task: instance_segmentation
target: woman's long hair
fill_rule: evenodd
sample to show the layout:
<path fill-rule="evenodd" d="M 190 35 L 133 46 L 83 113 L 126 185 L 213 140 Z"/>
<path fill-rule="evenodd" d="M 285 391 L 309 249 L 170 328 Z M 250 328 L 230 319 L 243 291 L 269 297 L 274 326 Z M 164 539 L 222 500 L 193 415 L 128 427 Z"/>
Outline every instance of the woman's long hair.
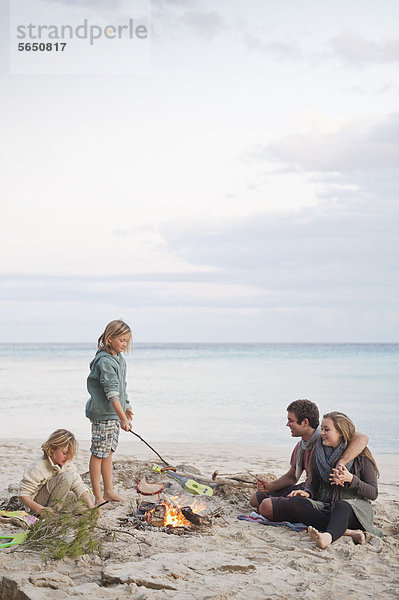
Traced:
<path fill-rule="evenodd" d="M 339 433 L 344 443 L 346 448 L 353 438 L 355 431 L 355 427 L 353 423 L 349 417 L 343 413 L 338 411 L 333 411 L 323 415 L 323 419 L 330 419 L 333 423 L 335 428 Z M 367 446 L 358 456 L 365 456 L 372 462 L 378 477 L 379 475 L 379 471 L 375 461 Z M 312 457 L 312 463 L 313 461 L 313 455 Z"/>

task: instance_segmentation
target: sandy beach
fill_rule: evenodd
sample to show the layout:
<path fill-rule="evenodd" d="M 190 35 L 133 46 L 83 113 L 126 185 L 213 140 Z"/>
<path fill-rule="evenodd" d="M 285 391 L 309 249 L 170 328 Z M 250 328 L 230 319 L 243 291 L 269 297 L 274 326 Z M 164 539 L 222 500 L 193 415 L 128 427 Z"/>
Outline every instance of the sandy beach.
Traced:
<path fill-rule="evenodd" d="M 281 448 L 262 446 L 179 444 L 154 444 L 159 453 L 185 474 L 195 473 L 198 480 L 210 481 L 212 473 L 217 469 L 219 485 L 211 498 L 204 498 L 203 514 L 210 515 L 211 525 L 199 531 L 186 531 L 184 535 L 174 535 L 153 527 L 138 530 L 122 520 L 136 511 L 139 499 L 135 484 L 144 476 L 150 481 L 161 481 L 169 486 L 164 491 L 166 498 L 178 494 L 184 506 L 195 497 L 184 495 L 181 487 L 166 476 L 153 473 L 152 466 L 158 462 L 155 455 L 138 440 L 122 440 L 114 459 L 115 488 L 124 498 L 124 502 L 108 504 L 104 509 L 101 521 L 103 549 L 101 555 L 85 555 L 75 559 L 43 560 L 39 553 L 18 546 L 0 550 L 0 599 L 60 600 L 66 598 L 143 599 L 227 599 L 232 598 L 281 600 L 295 598 L 334 600 L 361 600 L 374 597 L 387 600 L 399 597 L 397 578 L 399 549 L 399 486 L 398 457 L 394 455 L 376 455 L 381 473 L 378 498 L 375 504 L 375 524 L 387 534 L 383 539 L 371 538 L 365 546 L 357 546 L 348 538 L 342 538 L 326 550 L 317 549 L 306 532 L 296 532 L 284 527 L 273 527 L 237 519 L 237 515 L 248 515 L 252 512 L 247 501 L 254 486 L 228 478 L 231 474 L 250 481 L 253 474 L 281 476 L 287 469 L 291 447 Z M 33 457 L 40 454 L 40 440 L 1 440 L 0 445 L 1 472 L 0 477 L 0 499 L 2 506 L 17 492 L 17 485 L 24 467 Z M 81 442 L 76 464 L 86 482 L 90 442 Z M 15 533 L 23 530 L 12 524 L 0 522 L 1 534 Z"/>

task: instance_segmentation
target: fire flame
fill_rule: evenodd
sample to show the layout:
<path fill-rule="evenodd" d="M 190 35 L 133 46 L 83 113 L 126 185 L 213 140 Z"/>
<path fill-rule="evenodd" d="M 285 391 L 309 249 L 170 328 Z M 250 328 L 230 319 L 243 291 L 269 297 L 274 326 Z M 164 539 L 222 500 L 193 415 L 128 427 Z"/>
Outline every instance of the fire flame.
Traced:
<path fill-rule="evenodd" d="M 189 498 L 186 496 L 175 495 L 167 499 L 163 498 L 160 503 L 165 507 L 165 512 L 163 522 L 163 526 L 180 527 L 184 526 L 188 527 L 192 527 L 192 523 L 184 516 L 181 510 L 182 507 L 189 507 L 192 511 L 198 515 L 206 510 L 207 506 L 206 504 L 198 499 Z M 146 520 L 151 523 L 156 508 L 154 508 L 146 513 Z"/>
<path fill-rule="evenodd" d="M 163 523 L 163 526 L 180 527 L 184 526 L 191 527 L 192 525 L 185 517 L 179 507 L 174 505 L 163 498 L 160 504 L 161 504 L 165 507 L 165 511 Z M 149 523 L 152 519 L 155 508 L 148 512 L 146 518 Z"/>
<path fill-rule="evenodd" d="M 185 507 L 190 507 L 195 514 L 200 514 L 206 510 L 207 506 L 204 502 L 196 498 L 187 498 L 187 496 L 183 497 L 178 495 L 170 497 L 170 499 L 174 504 L 180 508 Z"/>
<path fill-rule="evenodd" d="M 183 514 L 179 508 L 172 505 L 163 500 L 163 504 L 166 506 L 166 510 L 164 518 L 164 526 L 170 526 L 174 527 L 185 526 L 191 527 L 192 524 L 185 518 Z"/>

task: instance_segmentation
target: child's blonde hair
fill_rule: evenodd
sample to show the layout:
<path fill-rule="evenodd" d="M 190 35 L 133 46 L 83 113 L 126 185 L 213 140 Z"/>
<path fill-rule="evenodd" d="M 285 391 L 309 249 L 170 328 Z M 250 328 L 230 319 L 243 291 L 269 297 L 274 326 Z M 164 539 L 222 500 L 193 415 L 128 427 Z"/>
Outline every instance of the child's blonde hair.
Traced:
<path fill-rule="evenodd" d="M 112 348 L 109 342 L 109 338 L 119 337 L 123 335 L 129 335 L 129 341 L 126 348 L 126 352 L 129 352 L 130 350 L 132 339 L 132 333 L 130 328 L 124 321 L 120 320 L 114 320 L 107 324 L 104 331 L 101 335 L 98 340 L 98 349 L 105 350 L 108 352 L 112 353 Z"/>
<path fill-rule="evenodd" d="M 68 445 L 68 460 L 72 460 L 77 453 L 78 445 L 76 440 L 74 436 L 70 431 L 63 429 L 58 429 L 52 433 L 47 440 L 43 443 L 41 447 L 45 456 L 48 458 L 50 457 L 50 450 L 62 448 Z"/>

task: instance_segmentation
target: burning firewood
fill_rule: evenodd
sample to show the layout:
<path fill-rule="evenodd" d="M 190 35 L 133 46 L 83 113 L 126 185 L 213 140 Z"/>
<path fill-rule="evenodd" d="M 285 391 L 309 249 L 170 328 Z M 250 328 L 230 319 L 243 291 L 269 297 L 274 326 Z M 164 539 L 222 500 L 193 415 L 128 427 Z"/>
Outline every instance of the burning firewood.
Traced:
<path fill-rule="evenodd" d="M 152 527 L 162 527 L 164 524 L 166 510 L 166 506 L 163 504 L 158 504 L 156 507 L 147 513 L 147 522 L 151 523 Z"/>
<path fill-rule="evenodd" d="M 147 527 L 154 527 L 170 533 L 179 533 L 201 531 L 205 528 L 209 528 L 212 524 L 210 517 L 198 514 L 207 508 L 207 504 L 203 502 L 198 498 L 193 499 L 191 505 L 183 506 L 181 502 L 192 500 L 185 495 L 168 498 L 163 498 L 159 501 L 155 503 L 149 502 L 141 502 L 138 507 L 138 511 L 129 515 L 125 519 L 120 519 L 121 523 L 126 526 L 130 525 L 138 529 L 144 529 Z"/>
<path fill-rule="evenodd" d="M 146 519 L 152 526 L 157 527 L 167 526 L 176 527 L 190 527 L 191 523 L 185 516 L 180 508 L 163 499 L 162 501 L 155 506 L 155 508 L 146 513 Z"/>
<path fill-rule="evenodd" d="M 183 514 L 187 519 L 191 523 L 195 525 L 200 525 L 201 523 L 201 518 L 198 514 L 194 513 L 191 507 L 183 507 L 181 510 Z"/>

